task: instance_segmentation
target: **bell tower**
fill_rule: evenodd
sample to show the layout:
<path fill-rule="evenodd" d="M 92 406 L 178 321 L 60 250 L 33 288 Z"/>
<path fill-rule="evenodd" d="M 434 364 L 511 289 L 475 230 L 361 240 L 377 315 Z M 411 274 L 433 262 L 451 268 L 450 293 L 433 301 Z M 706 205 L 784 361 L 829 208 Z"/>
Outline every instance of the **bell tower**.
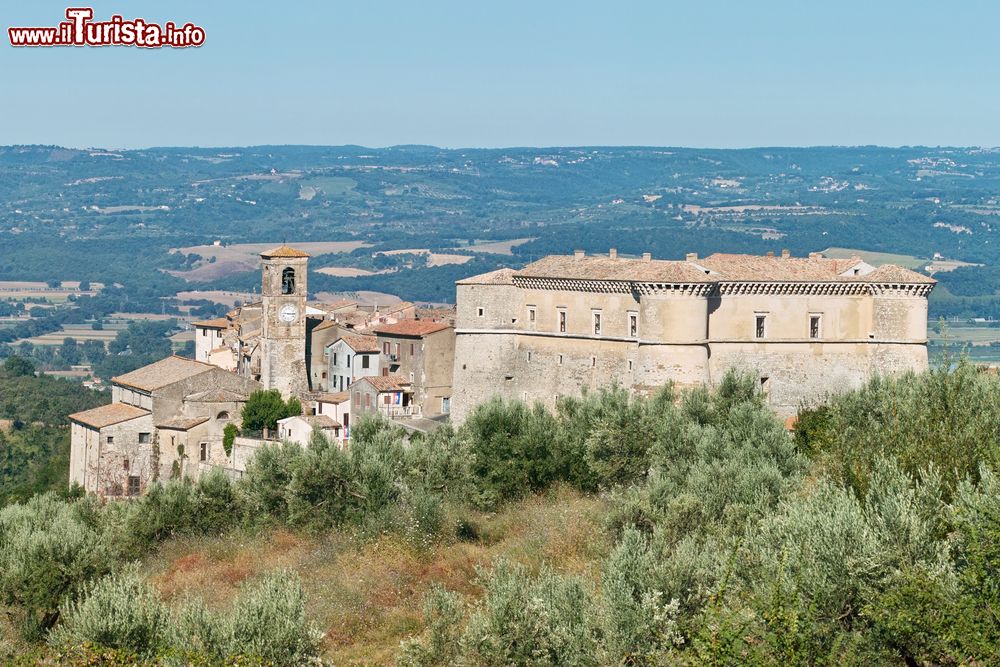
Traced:
<path fill-rule="evenodd" d="M 268 389 L 278 389 L 285 398 L 294 395 L 299 396 L 308 390 L 308 380 L 306 367 L 306 314 L 308 254 L 285 245 L 262 253 L 262 273 L 261 383 Z"/>

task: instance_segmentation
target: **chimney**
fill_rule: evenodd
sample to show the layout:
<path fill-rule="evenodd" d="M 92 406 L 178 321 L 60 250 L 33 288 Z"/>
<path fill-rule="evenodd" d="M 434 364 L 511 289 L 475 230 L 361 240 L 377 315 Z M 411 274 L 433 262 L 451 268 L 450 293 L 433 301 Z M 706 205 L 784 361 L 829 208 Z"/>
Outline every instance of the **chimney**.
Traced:
<path fill-rule="evenodd" d="M 585 252 L 582 250 L 575 250 L 574 252 L 574 256 L 576 260 L 579 260 L 585 257 Z"/>
<path fill-rule="evenodd" d="M 651 262 L 651 253 L 647 252 L 642 254 L 642 261 L 645 262 Z"/>
<path fill-rule="evenodd" d="M 816 260 L 821 259 L 824 257 L 822 252 L 810 252 L 808 256 L 810 260 Z"/>
<path fill-rule="evenodd" d="M 612 259 L 617 259 L 617 249 L 615 248 L 611 248 L 609 252 L 609 257 Z"/>
<path fill-rule="evenodd" d="M 696 253 L 687 253 L 686 256 L 686 261 L 690 261 L 689 262 L 698 260 L 698 254 Z"/>
<path fill-rule="evenodd" d="M 774 257 L 774 251 L 768 251 L 766 254 L 767 257 Z"/>
<path fill-rule="evenodd" d="M 782 249 L 781 253 L 781 257 L 784 258 L 788 258 L 792 255 L 790 255 L 790 250 L 788 249 Z"/>

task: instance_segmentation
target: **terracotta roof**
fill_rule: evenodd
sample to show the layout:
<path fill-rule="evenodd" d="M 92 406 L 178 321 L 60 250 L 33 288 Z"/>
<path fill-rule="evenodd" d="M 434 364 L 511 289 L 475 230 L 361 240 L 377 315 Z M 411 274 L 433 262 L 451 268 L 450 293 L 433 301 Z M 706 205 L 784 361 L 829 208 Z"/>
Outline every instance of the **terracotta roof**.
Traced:
<path fill-rule="evenodd" d="M 341 428 L 342 424 L 327 415 L 308 415 L 300 417 L 313 426 L 317 426 L 321 428 Z"/>
<path fill-rule="evenodd" d="M 513 285 L 512 277 L 516 271 L 509 268 L 502 268 L 493 271 L 466 278 L 460 280 L 455 284 L 462 285 L 471 285 L 475 284 L 486 285 Z"/>
<path fill-rule="evenodd" d="M 819 256 L 795 257 L 716 253 L 705 258 L 680 261 L 654 260 L 601 256 L 548 256 L 509 274 L 513 278 L 521 277 L 605 281 L 695 283 L 730 282 L 879 282 L 917 284 L 933 284 L 934 280 L 917 272 L 891 265 L 883 265 L 875 270 L 860 258 L 836 259 Z M 495 272 L 458 281 L 458 284 L 502 284 L 503 273 Z M 860 271 L 855 275 L 851 270 L 856 268 Z"/>
<path fill-rule="evenodd" d="M 851 282 L 925 284 L 932 284 L 936 281 L 925 275 L 895 265 L 887 264 L 873 269 L 860 258 L 840 259 L 821 257 L 798 258 L 792 257 L 724 254 L 718 253 L 696 262 L 720 274 L 716 276 L 720 281 L 735 280 L 744 281 L 787 282 Z M 856 276 L 850 271 L 858 266 L 861 270 Z"/>
<path fill-rule="evenodd" d="M 314 331 L 324 330 L 334 326 L 337 326 L 337 322 L 333 320 L 325 320 L 312 329 Z"/>
<path fill-rule="evenodd" d="M 410 308 L 414 308 L 415 306 L 414 302 L 404 301 L 400 301 L 400 302 L 383 306 L 378 306 L 377 314 L 382 315 L 390 315 Z"/>
<path fill-rule="evenodd" d="M 112 378 L 113 383 L 145 391 L 152 391 L 219 367 L 177 356 L 172 356 L 123 375 Z"/>
<path fill-rule="evenodd" d="M 405 336 L 422 336 L 451 328 L 449 325 L 443 323 L 424 320 L 402 320 L 394 324 L 380 325 L 373 330 L 377 334 Z"/>
<path fill-rule="evenodd" d="M 203 328 L 211 328 L 222 329 L 229 328 L 231 322 L 225 316 L 217 318 L 192 322 L 192 326 Z"/>
<path fill-rule="evenodd" d="M 186 431 L 208 421 L 209 417 L 186 418 L 180 417 L 176 417 L 169 420 L 156 424 L 156 428 L 175 430 Z"/>
<path fill-rule="evenodd" d="M 308 253 L 292 248 L 286 245 L 282 245 L 282 246 L 266 251 L 260 253 L 260 256 L 264 258 L 280 257 L 295 258 L 306 258 L 311 256 Z"/>
<path fill-rule="evenodd" d="M 560 256 L 552 255 L 532 263 L 513 273 L 513 277 L 551 278 L 611 281 L 639 281 L 685 283 L 697 283 L 714 282 L 714 279 L 692 263 L 684 261 L 649 260 L 626 258 L 613 258 L 606 256 Z"/>
<path fill-rule="evenodd" d="M 358 302 L 353 300 L 345 299 L 341 299 L 330 303 L 315 302 L 314 307 L 324 310 L 329 313 L 334 311 L 341 310 L 358 306 Z"/>
<path fill-rule="evenodd" d="M 150 415 L 149 411 L 124 403 L 114 403 L 79 412 L 69 415 L 70 420 L 98 429 L 145 416 Z"/>
<path fill-rule="evenodd" d="M 866 282 L 879 283 L 898 283 L 911 284 L 915 283 L 926 284 L 935 284 L 937 281 L 930 277 L 911 270 L 895 265 L 887 264 L 879 267 L 864 276 L 859 277 Z"/>
<path fill-rule="evenodd" d="M 863 263 L 860 258 L 842 259 L 769 256 L 717 253 L 700 260 L 692 261 L 720 274 L 714 277 L 721 281 L 842 281 L 849 278 L 842 274 Z"/>
<path fill-rule="evenodd" d="M 207 402 L 211 403 L 232 402 L 243 402 L 248 400 L 248 395 L 239 392 L 223 389 L 213 389 L 205 391 L 190 394 L 184 397 L 184 400 L 190 402 Z"/>
<path fill-rule="evenodd" d="M 379 345 L 375 336 L 365 335 L 345 335 L 340 338 L 354 351 L 360 353 L 379 352 Z"/>
<path fill-rule="evenodd" d="M 387 375 L 385 376 L 379 375 L 377 376 L 367 376 L 360 379 L 356 382 L 367 382 L 373 386 L 378 392 L 395 391 L 406 389 L 410 387 L 412 383 L 407 379 L 399 375 Z"/>
<path fill-rule="evenodd" d="M 342 392 L 330 393 L 320 393 L 314 394 L 314 399 L 319 402 L 334 404 L 340 404 L 350 400 L 350 393 L 346 391 Z"/>
<path fill-rule="evenodd" d="M 333 419 L 327 415 L 297 415 L 281 419 L 277 423 L 282 423 L 297 419 L 304 421 L 312 426 L 323 429 L 330 428 L 341 428 L 342 424 Z"/>

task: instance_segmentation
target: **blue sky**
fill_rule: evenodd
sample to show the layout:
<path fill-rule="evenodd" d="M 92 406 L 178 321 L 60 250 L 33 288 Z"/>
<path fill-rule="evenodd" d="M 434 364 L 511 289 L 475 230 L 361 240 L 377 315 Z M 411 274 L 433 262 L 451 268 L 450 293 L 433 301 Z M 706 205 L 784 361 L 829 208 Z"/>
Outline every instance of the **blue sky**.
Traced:
<path fill-rule="evenodd" d="M 1000 145 L 1000 39 L 996 38 L 1000 4 L 987 2 L 799 1 L 544 1 L 297 1 L 275 2 L 94 0 L 97 19 L 116 13 L 162 23 L 191 21 L 207 29 L 207 43 L 199 49 L 74 48 L 13 49 L 6 39 L 7 26 L 57 24 L 68 5 L 47 0 L 0 0 L 3 37 L 0 47 L 0 144 L 35 143 L 121 148 L 174 145 L 226 146 L 269 143 L 386 145 L 416 143 L 444 146 L 653 145 L 728 147 L 791 145 Z"/>

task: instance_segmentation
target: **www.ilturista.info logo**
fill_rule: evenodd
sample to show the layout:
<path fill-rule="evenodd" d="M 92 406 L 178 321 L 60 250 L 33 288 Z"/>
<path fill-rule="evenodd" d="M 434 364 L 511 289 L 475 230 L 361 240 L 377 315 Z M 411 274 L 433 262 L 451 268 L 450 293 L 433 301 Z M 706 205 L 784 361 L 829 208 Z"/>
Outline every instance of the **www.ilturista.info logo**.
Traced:
<path fill-rule="evenodd" d="M 66 20 L 53 27 L 8 27 L 8 34 L 11 45 L 17 47 L 92 46 L 133 46 L 147 48 L 160 48 L 164 47 L 179 48 L 201 46 L 205 41 L 206 34 L 204 29 L 189 22 L 180 27 L 172 21 L 161 25 L 139 18 L 125 20 L 121 15 L 113 15 L 109 21 L 92 22 L 94 13 L 92 8 L 66 8 Z"/>

